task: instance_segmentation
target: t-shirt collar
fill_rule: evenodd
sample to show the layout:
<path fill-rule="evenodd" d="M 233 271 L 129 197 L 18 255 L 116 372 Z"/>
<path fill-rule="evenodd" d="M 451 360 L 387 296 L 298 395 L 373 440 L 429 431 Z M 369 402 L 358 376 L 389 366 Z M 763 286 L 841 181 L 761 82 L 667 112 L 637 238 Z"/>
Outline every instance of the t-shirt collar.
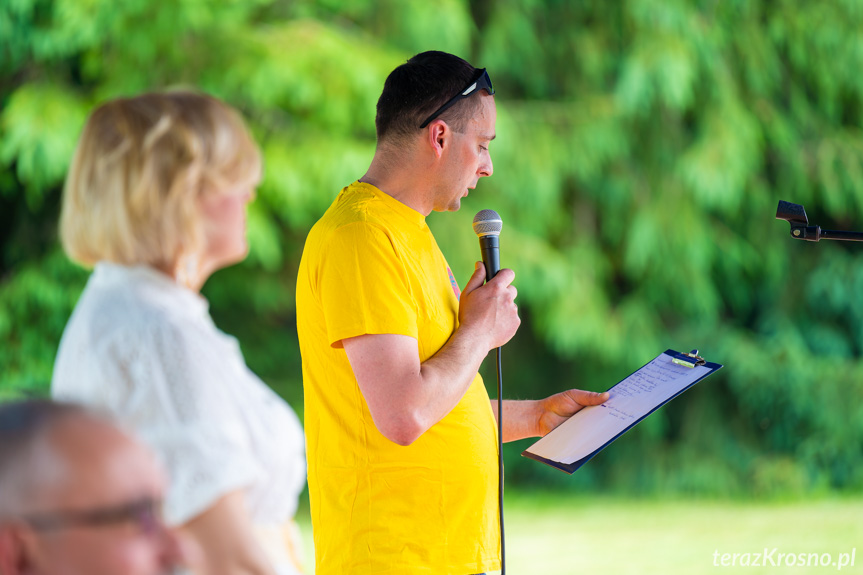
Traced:
<path fill-rule="evenodd" d="M 412 223 L 422 228 L 426 228 L 426 223 L 425 216 L 412 208 L 396 199 L 373 185 L 358 180 L 353 185 L 360 188 L 364 187 L 373 193 L 375 197 L 381 201 L 399 215 Z"/>

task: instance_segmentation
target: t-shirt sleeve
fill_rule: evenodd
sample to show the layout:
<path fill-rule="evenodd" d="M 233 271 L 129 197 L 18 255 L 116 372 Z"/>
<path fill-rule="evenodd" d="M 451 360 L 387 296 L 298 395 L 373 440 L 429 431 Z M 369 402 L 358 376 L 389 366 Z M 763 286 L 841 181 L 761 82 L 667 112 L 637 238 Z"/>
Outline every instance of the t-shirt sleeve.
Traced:
<path fill-rule="evenodd" d="M 322 254 L 319 278 L 319 286 L 329 344 L 340 348 L 342 339 L 366 334 L 398 334 L 418 338 L 416 299 L 413 294 L 403 262 L 387 234 L 379 228 L 366 222 L 357 222 L 335 229 Z"/>
<path fill-rule="evenodd" d="M 126 364 L 129 394 L 116 409 L 122 421 L 131 426 L 136 434 L 155 451 L 168 476 L 169 486 L 164 504 L 165 520 L 172 525 L 180 525 L 200 514 L 222 497 L 236 490 L 246 488 L 262 478 L 264 471 L 254 458 L 244 426 L 229 394 L 231 366 L 227 356 L 223 365 L 213 363 L 213 355 L 201 353 L 202 343 L 177 325 L 154 325 L 144 337 L 133 359 Z"/>

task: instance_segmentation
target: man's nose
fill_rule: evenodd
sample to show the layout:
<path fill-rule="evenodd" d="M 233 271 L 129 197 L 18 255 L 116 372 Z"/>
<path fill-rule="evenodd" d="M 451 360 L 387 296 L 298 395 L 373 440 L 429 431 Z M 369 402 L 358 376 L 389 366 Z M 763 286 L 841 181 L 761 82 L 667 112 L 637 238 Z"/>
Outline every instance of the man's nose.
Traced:
<path fill-rule="evenodd" d="M 481 164 L 478 173 L 480 177 L 487 177 L 492 175 L 493 171 L 493 164 L 491 159 L 489 155 L 486 161 Z"/>
<path fill-rule="evenodd" d="M 160 552 L 162 565 L 166 573 L 174 573 L 183 568 L 192 569 L 199 565 L 201 561 L 200 555 L 201 553 L 200 549 L 192 539 L 181 534 L 177 531 L 168 527 L 163 527 L 159 537 Z"/>

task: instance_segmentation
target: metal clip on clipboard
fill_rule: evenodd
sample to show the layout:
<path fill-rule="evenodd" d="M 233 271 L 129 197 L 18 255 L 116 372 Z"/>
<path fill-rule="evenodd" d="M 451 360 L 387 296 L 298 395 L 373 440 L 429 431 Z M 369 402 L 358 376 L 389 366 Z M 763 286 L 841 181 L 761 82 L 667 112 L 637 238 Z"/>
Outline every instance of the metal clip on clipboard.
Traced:
<path fill-rule="evenodd" d="M 697 366 L 701 366 L 706 364 L 706 360 L 698 355 L 698 350 L 696 349 L 688 353 L 677 353 L 672 356 L 672 362 L 683 367 L 693 368 Z"/>

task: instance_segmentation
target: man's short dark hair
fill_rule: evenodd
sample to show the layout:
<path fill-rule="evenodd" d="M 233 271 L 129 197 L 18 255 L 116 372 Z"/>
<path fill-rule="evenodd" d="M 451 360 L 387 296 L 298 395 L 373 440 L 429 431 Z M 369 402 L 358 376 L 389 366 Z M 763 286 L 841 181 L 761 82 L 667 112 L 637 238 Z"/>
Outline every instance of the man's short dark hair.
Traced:
<path fill-rule="evenodd" d="M 398 139 L 415 135 L 423 121 L 447 101 L 466 88 L 474 77 L 477 69 L 462 58 L 441 51 L 428 51 L 416 55 L 390 73 L 385 82 L 383 90 L 377 104 L 376 127 L 378 141 Z M 465 130 L 467 122 L 472 118 L 480 104 L 480 98 L 464 98 L 439 115 L 454 131 L 461 132 Z"/>
<path fill-rule="evenodd" d="M 79 405 L 43 399 L 33 399 L 0 403 L 0 470 L 4 467 L 10 454 L 28 444 L 38 436 L 61 420 L 71 416 L 86 415 L 87 411 Z"/>
<path fill-rule="evenodd" d="M 37 443 L 58 423 L 72 417 L 99 417 L 74 404 L 39 399 L 9 402 L 0 404 L 0 518 L 10 511 L 9 507 L 23 502 L 15 501 L 20 497 L 20 491 L 26 481 L 34 482 L 37 478 L 29 476 L 35 470 L 29 469 L 31 462 L 30 457 Z"/>

